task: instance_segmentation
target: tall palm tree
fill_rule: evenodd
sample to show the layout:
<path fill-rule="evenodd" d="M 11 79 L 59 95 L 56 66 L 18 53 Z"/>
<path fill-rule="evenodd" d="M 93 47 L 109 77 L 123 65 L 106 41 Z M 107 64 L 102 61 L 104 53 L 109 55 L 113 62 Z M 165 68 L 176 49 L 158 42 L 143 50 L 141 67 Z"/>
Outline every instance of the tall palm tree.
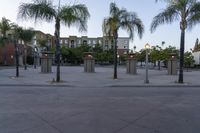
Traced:
<path fill-rule="evenodd" d="M 33 2 L 31 3 L 22 3 L 19 7 L 19 13 L 18 11 L 19 16 L 26 19 L 27 18 L 33 18 L 36 20 L 35 21 L 40 19 L 41 20 L 45 20 L 48 22 L 55 21 L 55 25 L 56 51 L 57 69 L 56 80 L 58 82 L 60 82 L 60 36 L 60 26 L 61 22 L 68 26 L 69 27 L 73 25 L 76 25 L 79 29 L 79 31 L 86 31 L 87 27 L 87 21 L 90 15 L 86 6 L 83 4 L 67 5 L 60 7 L 60 3 L 58 8 L 55 8 L 57 7 L 53 5 L 51 0 L 33 0 Z"/>
<path fill-rule="evenodd" d="M 183 83 L 183 73 L 184 55 L 185 36 L 185 31 L 187 28 L 190 29 L 199 22 L 200 22 L 200 2 L 199 2 L 196 0 L 162 0 L 165 1 L 167 3 L 167 7 L 160 13 L 154 17 L 151 26 L 151 32 L 154 32 L 157 27 L 162 24 L 167 23 L 172 23 L 173 21 L 180 20 L 180 28 L 181 32 L 180 45 L 180 62 L 179 77 L 178 81 L 179 83 Z M 159 0 L 155 0 L 157 1 Z"/>
<path fill-rule="evenodd" d="M 113 79 L 117 79 L 117 48 L 118 32 L 120 28 L 125 30 L 128 32 L 130 40 L 131 38 L 132 40 L 134 36 L 134 32 L 135 30 L 141 39 L 142 36 L 144 31 L 144 27 L 141 20 L 140 20 L 135 12 L 128 12 L 126 9 L 122 8 L 123 9 L 118 8 L 116 4 L 114 3 L 110 3 L 110 14 L 108 17 L 104 18 L 103 25 L 103 33 L 107 36 L 109 36 L 113 41 L 114 39 L 114 72 Z"/>
<path fill-rule="evenodd" d="M 22 29 L 18 32 L 19 36 L 19 40 L 20 39 L 24 41 L 24 69 L 27 70 L 27 51 L 28 43 L 32 41 L 33 36 L 34 38 L 35 31 L 34 33 L 33 28 L 26 29 L 20 28 Z"/>

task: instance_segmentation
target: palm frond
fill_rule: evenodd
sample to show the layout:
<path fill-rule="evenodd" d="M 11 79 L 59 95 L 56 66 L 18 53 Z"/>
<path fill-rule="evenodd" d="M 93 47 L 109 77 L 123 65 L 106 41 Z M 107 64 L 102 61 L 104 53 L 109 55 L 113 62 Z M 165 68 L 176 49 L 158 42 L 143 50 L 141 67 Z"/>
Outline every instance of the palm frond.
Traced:
<path fill-rule="evenodd" d="M 121 19 L 121 20 L 120 24 L 122 28 L 128 31 L 130 39 L 133 39 L 134 37 L 134 31 L 138 31 L 137 32 L 138 35 L 141 39 L 144 32 L 144 26 L 141 20 L 137 15 L 136 13 L 132 12 L 127 12 L 127 13 L 124 17 L 124 19 Z"/>
<path fill-rule="evenodd" d="M 52 21 L 54 17 L 55 19 L 56 13 L 56 12 L 55 8 L 50 0 L 34 0 L 33 3 L 23 3 L 19 6 L 19 10 L 18 14 L 19 18 L 28 19 L 26 18 L 31 18 L 35 19 L 36 22 L 39 19 L 45 19 L 47 21 Z"/>
<path fill-rule="evenodd" d="M 19 38 L 21 39 L 26 43 L 30 42 L 32 39 L 35 33 L 32 28 L 28 28 L 30 29 L 22 29 L 20 33 L 19 34 Z"/>
<path fill-rule="evenodd" d="M 110 3 L 110 15 L 112 16 L 116 16 L 116 12 L 117 13 L 121 10 L 117 7 L 116 3 Z"/>
<path fill-rule="evenodd" d="M 78 27 L 79 29 L 79 31 L 86 31 L 87 29 L 87 22 L 90 16 L 89 12 L 87 8 L 84 4 L 75 4 L 77 5 L 67 6 L 62 7 L 58 15 L 62 22 L 64 22 L 64 24 L 68 25 L 69 28 L 72 25 L 74 25 Z"/>
<path fill-rule="evenodd" d="M 154 17 L 152 22 L 151 25 L 151 29 L 150 27 L 151 32 L 154 32 L 157 27 L 162 24 L 167 23 L 171 23 L 175 20 L 178 20 L 179 14 L 175 5 L 174 6 L 172 5 L 170 6 L 168 6 L 165 10 Z"/>
<path fill-rule="evenodd" d="M 4 37 L 6 36 L 6 32 L 10 30 L 11 28 L 10 20 L 5 18 L 6 17 L 3 17 L 0 23 L 0 32 L 2 33 Z"/>
<path fill-rule="evenodd" d="M 106 36 L 110 38 L 110 40 L 113 36 L 114 30 L 115 30 L 113 25 L 113 21 L 112 18 L 108 17 L 109 18 L 104 18 L 102 28 L 104 36 Z"/>
<path fill-rule="evenodd" d="M 200 22 L 200 2 L 196 2 L 191 8 L 189 12 L 190 13 L 187 19 L 188 24 L 187 22 L 187 24 L 189 29 L 190 29 L 194 26 Z"/>

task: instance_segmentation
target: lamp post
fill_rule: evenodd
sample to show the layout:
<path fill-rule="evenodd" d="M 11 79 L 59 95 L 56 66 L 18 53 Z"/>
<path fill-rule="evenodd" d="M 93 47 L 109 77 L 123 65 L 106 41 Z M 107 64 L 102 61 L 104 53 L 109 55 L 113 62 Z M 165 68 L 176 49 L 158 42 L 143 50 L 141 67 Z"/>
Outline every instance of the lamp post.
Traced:
<path fill-rule="evenodd" d="M 146 55 L 146 59 L 145 64 L 146 68 L 145 66 L 146 71 L 145 82 L 147 85 L 149 83 L 148 76 L 148 50 L 150 49 L 150 45 L 147 43 L 146 45 L 145 43 Z"/>
<path fill-rule="evenodd" d="M 118 54 L 117 53 L 118 65 L 120 65 L 120 55 Z"/>
<path fill-rule="evenodd" d="M 173 73 L 173 63 L 172 65 L 174 57 L 172 54 L 171 59 L 171 76 Z"/>

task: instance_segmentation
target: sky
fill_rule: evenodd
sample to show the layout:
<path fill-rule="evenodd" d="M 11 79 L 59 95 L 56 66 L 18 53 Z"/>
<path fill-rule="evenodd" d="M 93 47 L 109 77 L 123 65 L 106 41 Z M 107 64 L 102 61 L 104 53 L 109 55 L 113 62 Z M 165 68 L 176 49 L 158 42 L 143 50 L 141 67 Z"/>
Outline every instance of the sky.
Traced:
<path fill-rule="evenodd" d="M 180 34 L 179 21 L 175 21 L 173 24 L 167 25 L 167 24 L 159 26 L 154 33 L 150 33 L 150 25 L 154 16 L 156 15 L 164 9 L 166 5 L 164 2 L 160 2 L 156 3 L 155 0 L 61 0 L 61 6 L 67 4 L 81 3 L 87 6 L 91 16 L 88 22 L 88 27 L 87 32 L 79 33 L 77 27 L 72 27 L 68 28 L 66 25 L 61 25 L 61 37 L 67 37 L 71 35 L 81 36 L 96 37 L 102 36 L 102 25 L 103 19 L 109 15 L 109 6 L 110 2 L 115 2 L 119 8 L 125 8 L 129 11 L 136 12 L 139 17 L 142 21 L 145 27 L 145 31 L 142 39 L 138 38 L 136 33 L 133 41 L 130 41 L 130 49 L 133 49 L 134 46 L 136 46 L 136 52 L 143 48 L 146 43 L 148 43 L 152 46 L 159 45 L 161 46 L 161 41 L 165 41 L 164 48 L 170 45 L 179 48 L 180 42 Z M 17 17 L 18 8 L 21 3 L 33 2 L 31 0 L 1 0 L 0 9 L 0 18 L 5 17 L 13 22 L 17 23 L 17 24 L 26 28 L 32 27 L 37 30 L 41 30 L 42 32 L 47 33 L 54 34 L 54 22 L 48 23 L 44 21 L 34 22 L 34 20 L 24 21 Z M 187 30 L 186 32 L 185 45 L 185 49 L 188 51 L 195 46 L 194 45 L 197 38 L 200 38 L 200 24 L 195 26 L 192 30 Z M 127 31 L 119 30 L 119 37 L 128 37 Z M 59 5 L 58 4 L 58 0 L 52 0 L 55 6 Z"/>

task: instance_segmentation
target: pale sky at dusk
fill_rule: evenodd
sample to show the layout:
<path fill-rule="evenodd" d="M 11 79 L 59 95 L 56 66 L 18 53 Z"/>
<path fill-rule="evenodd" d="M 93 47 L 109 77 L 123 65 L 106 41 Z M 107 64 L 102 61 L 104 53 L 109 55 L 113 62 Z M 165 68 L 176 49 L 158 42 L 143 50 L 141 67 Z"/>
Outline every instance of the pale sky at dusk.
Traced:
<path fill-rule="evenodd" d="M 116 4 L 121 8 L 122 7 L 126 8 L 128 11 L 132 11 L 136 12 L 143 22 L 145 26 L 145 32 L 143 38 L 139 39 L 136 33 L 134 40 L 129 44 L 132 49 L 134 45 L 138 48 L 135 50 L 140 50 L 147 42 L 152 45 L 160 45 L 162 41 L 166 42 L 166 46 L 170 45 L 175 46 L 179 48 L 180 39 L 180 35 L 179 22 L 177 21 L 170 25 L 162 25 L 158 27 L 156 31 L 152 35 L 150 32 L 150 25 L 153 17 L 161 11 L 165 7 L 165 3 L 161 2 L 155 3 L 155 0 L 115 0 Z M 88 31 L 85 33 L 79 33 L 76 28 L 69 28 L 61 24 L 61 36 L 66 37 L 70 35 L 75 35 L 79 36 L 86 35 L 90 37 L 95 37 L 102 36 L 102 24 L 103 18 L 109 15 L 109 4 L 114 0 L 76 0 L 75 3 L 81 3 L 86 4 L 91 15 L 91 16 L 88 22 Z M 54 31 L 54 21 L 50 24 L 45 22 L 46 21 L 41 21 L 35 24 L 33 20 L 27 22 L 17 19 L 18 6 L 23 2 L 30 2 L 33 0 L 1 0 L 0 9 L 0 19 L 4 16 L 14 22 L 21 26 L 28 27 L 32 27 L 37 30 L 40 30 L 46 33 L 49 33 L 53 35 Z M 186 42 L 185 44 L 186 50 L 193 48 L 196 38 L 200 38 L 200 24 L 189 31 L 186 31 Z M 61 0 L 62 5 L 65 4 L 73 4 L 75 0 Z M 128 37 L 125 31 L 120 31 L 118 36 Z M 53 0 L 56 6 L 58 4 L 58 0 Z"/>

